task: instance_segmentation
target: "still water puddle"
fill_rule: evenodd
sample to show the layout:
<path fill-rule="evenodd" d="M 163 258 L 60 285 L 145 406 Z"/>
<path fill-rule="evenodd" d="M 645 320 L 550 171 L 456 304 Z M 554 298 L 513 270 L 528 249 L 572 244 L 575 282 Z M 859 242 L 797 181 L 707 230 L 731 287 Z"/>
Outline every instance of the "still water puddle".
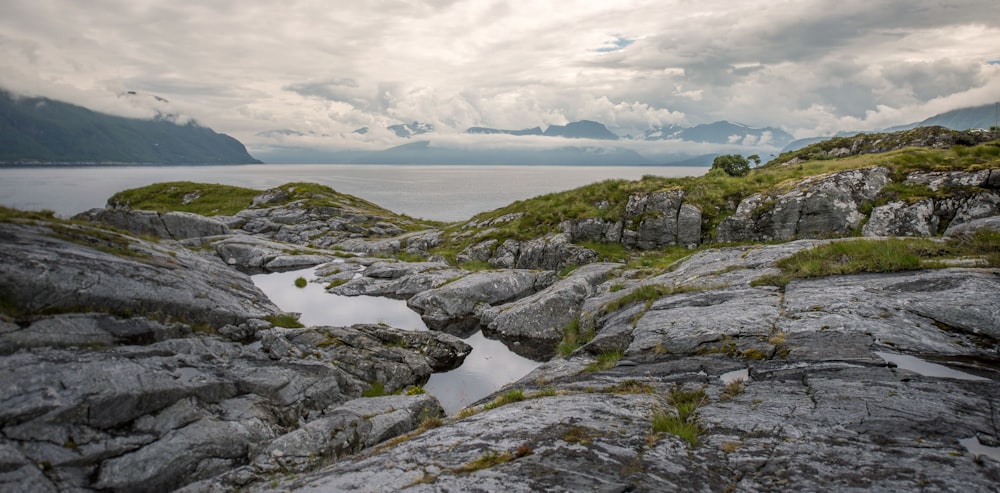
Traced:
<path fill-rule="evenodd" d="M 293 271 L 253 275 L 252 281 L 283 311 L 301 313 L 299 321 L 308 326 L 343 326 L 382 323 L 400 329 L 424 331 L 428 330 L 418 314 L 406 306 L 406 302 L 383 297 L 363 296 L 349 297 L 327 293 L 322 285 L 311 282 L 301 289 L 295 286 L 295 279 L 302 277 L 308 280 L 314 277 L 314 267 Z M 480 330 L 463 340 L 473 348 L 461 367 L 447 372 L 432 374 L 424 389 L 439 399 L 448 414 L 452 414 L 464 407 L 498 390 L 503 386 L 526 375 L 541 364 L 511 352 L 502 342 L 485 338 Z"/>
<path fill-rule="evenodd" d="M 929 362 L 913 356 L 901 354 L 881 352 L 876 351 L 875 353 L 887 362 L 895 363 L 898 368 L 909 370 L 924 376 L 940 378 L 947 378 L 963 380 L 982 381 L 987 381 L 990 379 L 955 370 L 943 365 Z"/>

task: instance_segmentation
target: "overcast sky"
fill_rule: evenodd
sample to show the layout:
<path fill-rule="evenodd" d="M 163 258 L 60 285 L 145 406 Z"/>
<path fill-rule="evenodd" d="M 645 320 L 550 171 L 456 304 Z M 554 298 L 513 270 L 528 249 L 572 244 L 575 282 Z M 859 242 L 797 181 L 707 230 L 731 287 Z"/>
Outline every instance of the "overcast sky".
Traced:
<path fill-rule="evenodd" d="M 463 132 L 469 125 L 516 129 L 587 119 L 600 121 L 622 134 L 670 123 L 691 125 L 725 119 L 755 126 L 777 126 L 800 138 L 843 130 L 864 130 L 917 121 L 953 108 L 990 103 L 1000 99 L 1000 7 L 995 0 L 833 0 L 799 1 L 763 0 L 500 1 L 402 0 L 326 1 L 2 0 L 0 8 L 0 85 L 15 92 L 64 100 L 103 111 L 136 116 L 151 115 L 154 108 L 180 114 L 244 141 L 252 151 L 280 140 L 332 147 L 384 146 L 393 142 L 384 126 L 414 120 L 433 124 L 441 135 Z M 305 133 L 309 137 L 286 137 L 265 132 L 284 129 Z M 352 132 L 361 126 L 373 129 L 364 136 Z M 139 97 L 120 97 L 125 91 L 136 91 Z"/>

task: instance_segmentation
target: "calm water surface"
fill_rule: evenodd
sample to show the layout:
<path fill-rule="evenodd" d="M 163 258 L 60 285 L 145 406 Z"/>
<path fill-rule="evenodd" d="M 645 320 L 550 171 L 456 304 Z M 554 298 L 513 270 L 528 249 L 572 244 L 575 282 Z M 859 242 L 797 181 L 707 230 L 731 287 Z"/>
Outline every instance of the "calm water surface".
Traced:
<path fill-rule="evenodd" d="M 637 179 L 647 174 L 674 177 L 702 175 L 707 171 L 707 167 L 655 167 L 440 165 L 238 165 L 234 166 L 148 166 L 0 168 L 0 205 L 36 210 L 49 209 L 62 216 L 69 216 L 96 207 L 103 207 L 110 196 L 119 191 L 165 181 L 189 181 L 226 184 L 263 190 L 293 181 L 315 182 L 370 201 L 393 211 L 420 218 L 445 221 L 465 220 L 478 213 L 502 207 L 514 201 L 565 190 L 608 179 Z"/>
<path fill-rule="evenodd" d="M 362 323 L 384 323 L 397 328 L 412 330 L 428 330 L 417 313 L 407 307 L 405 301 L 370 296 L 348 297 L 327 293 L 319 283 L 309 283 L 304 289 L 293 286 L 297 277 L 314 278 L 314 268 L 288 272 L 252 275 L 253 282 L 282 310 L 301 313 L 300 321 L 309 326 L 345 326 Z M 439 399 L 448 414 L 453 414 L 465 406 L 486 396 L 527 374 L 540 364 L 513 353 L 501 342 L 485 338 L 480 331 L 463 340 L 473 348 L 461 367 L 448 372 L 432 374 L 424 389 Z"/>

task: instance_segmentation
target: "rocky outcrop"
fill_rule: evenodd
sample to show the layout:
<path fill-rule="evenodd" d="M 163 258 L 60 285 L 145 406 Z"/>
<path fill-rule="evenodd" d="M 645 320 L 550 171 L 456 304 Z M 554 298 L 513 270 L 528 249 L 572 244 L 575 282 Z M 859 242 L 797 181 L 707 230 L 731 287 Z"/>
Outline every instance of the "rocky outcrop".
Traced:
<path fill-rule="evenodd" d="M 5 266 L 0 272 L 0 298 L 26 313 L 95 311 L 116 314 L 140 314 L 163 319 L 175 319 L 191 324 L 209 324 L 220 327 L 227 324 L 238 324 L 276 314 L 280 311 L 257 289 L 246 275 L 233 270 L 217 260 L 187 250 L 142 240 L 115 232 L 89 226 L 54 222 L 37 224 L 1 222 L 0 230 L 3 246 L 0 250 L 0 262 Z"/>
<path fill-rule="evenodd" d="M 652 250 L 677 245 L 693 248 L 701 242 L 702 217 L 700 209 L 693 205 L 684 203 L 684 192 L 679 189 L 650 193 L 635 193 L 630 196 L 622 218 L 618 220 L 591 218 L 567 221 L 560 224 L 560 229 L 569 235 L 571 241 L 578 242 L 620 243 L 628 247 L 643 250 Z"/>
<path fill-rule="evenodd" d="M 583 301 L 594 294 L 597 286 L 607 278 L 610 273 L 621 268 L 621 264 L 597 263 L 587 265 L 574 270 L 568 277 L 534 294 L 510 303 L 481 310 L 480 315 L 485 335 L 501 340 L 517 353 L 538 361 L 544 361 L 554 356 L 557 345 L 564 337 L 563 331 L 572 321 L 578 319 Z"/>
<path fill-rule="evenodd" d="M 671 271 L 641 282 L 670 287 L 661 298 L 627 304 L 596 319 L 597 338 L 572 356 L 546 363 L 516 384 L 526 400 L 477 407 L 474 413 L 372 454 L 249 490 L 314 491 L 435 490 L 574 491 L 584 490 L 785 491 L 791 489 L 818 491 L 920 490 L 929 487 L 944 491 L 991 489 L 1000 475 L 1000 437 L 996 428 L 1000 374 L 996 346 L 1000 339 L 1000 310 L 992 297 L 982 295 L 1000 290 L 1000 277 L 991 269 L 946 269 L 887 274 L 868 274 L 793 281 L 783 288 L 751 285 L 754 280 L 775 272 L 774 261 L 823 242 L 807 240 L 777 245 L 714 249 L 697 253 Z M 607 281 L 584 304 L 600 308 L 638 288 L 638 284 L 611 292 Z M 677 435 L 654 428 L 654 419 L 690 424 L 688 435 L 675 427 Z M 622 359 L 610 368 L 593 365 L 610 348 L 622 351 Z M 910 367 L 906 355 L 944 367 Z M 686 394 L 694 404 L 681 419 L 677 409 Z"/>
<path fill-rule="evenodd" d="M 860 228 L 865 217 L 861 210 L 864 203 L 873 201 L 885 185 L 889 183 L 889 169 L 876 167 L 841 172 L 808 178 L 796 184 L 792 190 L 778 195 L 754 195 L 740 202 L 735 213 L 721 222 L 717 231 L 716 240 L 722 243 L 752 241 L 785 241 L 795 238 L 811 238 L 845 236 Z"/>
<path fill-rule="evenodd" d="M 438 330 L 456 334 L 469 335 L 477 329 L 480 323 L 475 311 L 490 305 L 502 304 L 534 293 L 552 284 L 555 280 L 555 274 L 546 271 L 509 270 L 507 271 L 484 271 L 471 274 L 437 288 L 417 294 L 407 301 L 407 305 L 419 312 L 426 325 L 433 330 Z"/>
<path fill-rule="evenodd" d="M 0 277 L 0 453 L 0 491 L 171 491 L 192 482 L 219 477 L 218 487 L 231 488 L 268 478 L 276 472 L 306 469 L 414 429 L 425 419 L 443 414 L 436 398 L 420 395 L 358 400 L 364 390 L 380 385 L 387 392 L 399 392 L 425 383 L 432 372 L 457 368 L 472 348 L 444 333 L 403 331 L 380 325 L 283 329 L 267 321 L 280 311 L 244 275 L 215 258 L 185 249 L 175 242 L 155 243 L 91 225 L 28 218 L 0 221 L 0 256 L 5 265 Z"/>
<path fill-rule="evenodd" d="M 313 249 L 304 249 L 287 244 L 250 236 L 241 236 L 224 237 L 212 243 L 217 255 L 228 265 L 249 270 L 268 270 L 273 271 L 288 270 L 330 262 L 338 258 L 338 252 Z"/>
<path fill-rule="evenodd" d="M 496 248 L 496 252 L 488 261 L 492 267 L 503 269 L 535 269 L 560 270 L 569 266 L 583 265 L 597 260 L 595 251 L 573 244 L 567 234 L 555 234 L 542 237 L 533 240 L 521 241 L 510 239 L 505 241 Z M 471 258 L 476 255 L 467 253 Z"/>
<path fill-rule="evenodd" d="M 91 221 L 101 223 L 139 235 L 147 235 L 167 239 L 187 239 L 223 235 L 228 235 L 230 231 L 226 224 L 219 220 L 191 213 L 172 211 L 160 213 L 155 211 L 132 210 L 121 208 L 95 208 L 74 216 L 74 219 Z"/>

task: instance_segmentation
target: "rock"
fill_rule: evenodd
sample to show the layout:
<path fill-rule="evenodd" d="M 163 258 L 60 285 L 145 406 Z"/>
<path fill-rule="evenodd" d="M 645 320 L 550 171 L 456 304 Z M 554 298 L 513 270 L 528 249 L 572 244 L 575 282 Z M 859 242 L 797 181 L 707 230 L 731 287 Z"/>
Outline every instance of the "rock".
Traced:
<path fill-rule="evenodd" d="M 483 329 L 486 336 L 499 339 L 517 353 L 535 360 L 545 360 L 554 355 L 557 345 L 564 338 L 563 329 L 580 316 L 580 308 L 584 300 L 593 294 L 596 288 L 612 271 L 622 268 L 621 264 L 598 263 L 586 265 L 573 271 L 570 276 L 534 294 L 510 303 L 485 310 L 480 316 L 489 323 Z"/>
<path fill-rule="evenodd" d="M 968 222 L 979 219 L 1000 216 L 1000 195 L 992 193 L 977 193 L 961 201 L 948 228 L 958 227 Z"/>
<path fill-rule="evenodd" d="M 996 231 L 1000 231 L 1000 216 L 994 216 L 970 221 L 957 225 L 950 226 L 944 233 L 945 236 L 961 236 L 970 234 L 981 229 Z"/>
<path fill-rule="evenodd" d="M 568 234 L 563 233 L 521 242 L 514 240 L 507 240 L 497 248 L 493 258 L 488 261 L 493 268 L 499 268 L 560 270 L 567 267 L 582 265 L 596 261 L 598 255 L 594 251 L 571 243 Z"/>
<path fill-rule="evenodd" d="M 62 348 L 69 347 L 106 347 L 124 344 L 150 344 L 168 339 L 189 336 L 192 328 L 183 324 L 177 323 L 167 325 L 142 317 L 122 319 L 108 315 L 80 314 L 66 314 L 25 323 L 25 327 L 15 326 L 8 330 L 0 331 L 0 354 L 9 354 L 20 349 L 44 347 Z"/>
<path fill-rule="evenodd" d="M 485 271 L 473 273 L 455 281 L 434 289 L 420 293 L 409 299 L 407 305 L 420 313 L 422 318 L 429 328 L 457 334 L 466 333 L 478 326 L 478 321 L 474 316 L 476 306 L 482 304 L 493 305 L 508 302 L 534 293 L 552 284 L 555 280 L 554 273 L 523 270 L 509 270 L 507 271 Z"/>
<path fill-rule="evenodd" d="M 935 191 L 948 188 L 963 187 L 996 188 L 1000 185 L 997 181 L 1000 177 L 997 170 L 980 170 L 975 172 L 956 171 L 934 172 L 916 172 L 908 174 L 903 183 L 925 185 Z"/>
<path fill-rule="evenodd" d="M 935 214 L 934 201 L 928 198 L 909 204 L 898 201 L 877 207 L 872 211 L 869 220 L 862 229 L 863 235 L 868 237 L 897 236 L 934 236 L 937 232 L 939 219 Z"/>
<path fill-rule="evenodd" d="M 242 323 L 250 319 L 261 319 L 280 312 L 245 275 L 228 268 L 222 263 L 181 248 L 149 242 L 125 235 L 87 226 L 52 223 L 32 224 L 0 223 L 0 236 L 3 240 L 0 259 L 5 267 L 0 273 L 0 297 L 27 313 L 40 311 L 57 312 L 97 311 L 109 313 L 142 315 L 159 319 L 170 317 L 191 324 L 206 324 L 217 327 Z"/>
<path fill-rule="evenodd" d="M 683 203 L 684 193 L 679 189 L 660 192 L 648 193 L 637 193 L 630 196 L 625 211 L 625 225 L 638 222 L 638 226 L 635 230 L 626 227 L 622 234 L 622 244 L 644 250 L 650 250 L 672 245 L 695 246 L 700 243 L 701 231 L 701 210 L 692 205 Z"/>
<path fill-rule="evenodd" d="M 199 238 L 213 236 L 230 234 L 229 226 L 219 220 L 191 213 L 173 211 L 161 213 L 154 211 L 133 210 L 117 208 L 106 208 L 102 209 L 92 209 L 74 216 L 78 220 L 85 220 L 104 224 L 140 235 L 148 235 L 161 238 L 178 239 Z"/>
<path fill-rule="evenodd" d="M 787 244 L 705 250 L 694 255 L 670 272 L 645 280 L 677 288 L 647 305 L 639 301 L 599 318 L 597 342 L 613 331 L 623 338 L 627 362 L 600 371 L 587 368 L 598 359 L 590 350 L 544 364 L 510 388 L 521 389 L 524 401 L 476 407 L 469 415 L 352 461 L 342 461 L 268 485 L 251 485 L 249 490 L 316 491 L 448 490 L 559 491 L 784 491 L 789 488 L 816 491 L 920 490 L 931 484 L 945 490 L 990 490 L 1000 475 L 1000 462 L 975 456 L 959 442 L 970 437 L 993 437 L 1000 380 L 994 345 L 1000 340 L 1000 313 L 992 296 L 1000 284 L 990 269 L 946 269 L 795 280 L 783 288 L 749 286 L 750 281 L 774 272 L 774 261 L 822 241 L 799 241 Z M 936 377 L 888 364 L 876 351 L 918 355 L 966 373 L 972 380 Z M 678 421 L 675 406 L 681 391 L 695 397 L 692 443 L 669 432 L 650 432 L 657 415 Z M 747 375 L 742 385 L 730 386 L 721 377 L 737 372 Z M 584 305 L 619 293 L 599 292 Z"/>
<path fill-rule="evenodd" d="M 880 167 L 851 170 L 807 178 L 798 183 L 790 192 L 774 196 L 755 195 L 741 201 L 734 215 L 723 220 L 717 229 L 716 240 L 722 242 L 789 240 L 795 238 L 817 238 L 849 235 L 860 226 L 864 216 L 860 211 L 863 203 L 873 201 L 885 185 L 889 183 L 889 169 Z"/>

